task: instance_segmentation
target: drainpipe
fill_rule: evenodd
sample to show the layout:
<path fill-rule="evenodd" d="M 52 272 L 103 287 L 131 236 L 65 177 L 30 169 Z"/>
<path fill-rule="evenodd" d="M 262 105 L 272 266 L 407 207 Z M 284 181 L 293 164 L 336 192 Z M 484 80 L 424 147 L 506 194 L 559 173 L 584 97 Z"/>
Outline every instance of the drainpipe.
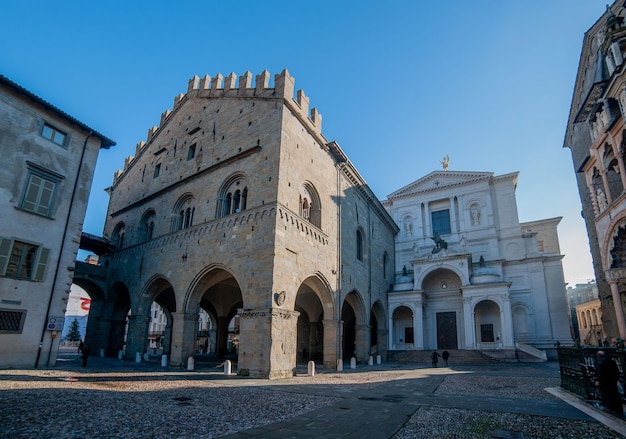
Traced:
<path fill-rule="evenodd" d="M 45 320 L 43 326 L 36 359 L 34 368 L 38 368 L 46 332 L 47 324 L 57 281 L 62 256 L 65 245 L 73 205 L 76 194 L 87 145 L 88 140 L 92 136 L 93 132 L 91 130 L 85 139 L 82 150 L 78 169 L 71 196 L 62 239 L 55 272 L 47 307 Z M 48 357 L 46 363 L 46 367 L 48 367 L 54 340 L 51 340 L 50 348 L 48 353 Z"/>

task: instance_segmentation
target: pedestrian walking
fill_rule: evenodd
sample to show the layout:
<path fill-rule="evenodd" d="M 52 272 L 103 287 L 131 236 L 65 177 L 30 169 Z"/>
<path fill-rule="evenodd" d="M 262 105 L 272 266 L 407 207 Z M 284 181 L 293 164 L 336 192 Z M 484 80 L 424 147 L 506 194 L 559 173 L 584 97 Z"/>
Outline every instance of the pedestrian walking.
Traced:
<path fill-rule="evenodd" d="M 431 355 L 432 365 L 433 369 L 437 367 L 438 359 L 440 356 L 436 350 L 434 350 Z"/>
<path fill-rule="evenodd" d="M 442 358 L 444 361 L 446 368 L 448 365 L 449 353 L 446 349 L 442 354 Z"/>
<path fill-rule="evenodd" d="M 82 361 L 82 367 L 86 367 L 88 358 L 91 350 L 90 346 L 86 344 L 84 344 L 82 350 L 82 356 L 81 354 Z"/>

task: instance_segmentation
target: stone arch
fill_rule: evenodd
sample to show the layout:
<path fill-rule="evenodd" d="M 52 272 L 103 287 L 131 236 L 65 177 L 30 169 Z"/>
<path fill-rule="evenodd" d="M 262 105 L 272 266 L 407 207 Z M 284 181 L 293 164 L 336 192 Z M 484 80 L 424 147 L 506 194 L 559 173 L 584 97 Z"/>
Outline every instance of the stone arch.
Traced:
<path fill-rule="evenodd" d="M 127 326 L 127 317 L 131 307 L 131 299 L 127 285 L 117 281 L 104 295 L 100 288 L 87 280 L 78 278 L 73 281 L 90 294 L 91 302 L 85 338 L 85 343 L 91 346 L 93 355 L 97 355 L 100 349 L 104 349 L 106 356 L 116 357 L 119 351 L 125 348 L 126 342 L 125 338 Z"/>
<path fill-rule="evenodd" d="M 605 259 L 605 267 L 609 269 L 626 268 L 626 217 L 623 213 L 620 218 L 616 218 L 609 229 L 611 231 L 605 239 L 603 255 Z"/>
<path fill-rule="evenodd" d="M 235 360 L 237 353 L 235 348 L 239 341 L 239 324 L 237 314 L 239 309 L 244 307 L 244 297 L 239 283 L 231 270 L 222 264 L 213 264 L 206 267 L 198 273 L 192 282 L 182 305 L 182 311 L 189 315 L 197 314 L 199 308 L 203 308 L 215 322 L 215 350 L 218 356 L 223 357 L 230 354 L 234 355 Z M 195 343 L 194 334 L 185 334 L 185 343 Z M 190 332 L 194 329 L 190 328 Z"/>
<path fill-rule="evenodd" d="M 162 341 L 163 354 L 171 355 L 172 339 L 172 330 L 175 323 L 174 318 L 177 308 L 175 292 L 171 281 L 165 276 L 161 274 L 155 274 L 145 283 L 136 303 L 134 303 L 129 320 L 129 326 L 128 345 L 131 347 L 127 353 L 127 356 L 132 355 L 137 352 L 144 353 L 148 352 L 150 341 L 156 335 L 150 333 L 150 328 L 152 303 L 155 302 L 162 308 L 166 321 L 165 327 L 162 330 L 162 334 L 158 334 Z"/>
<path fill-rule="evenodd" d="M 401 350 L 406 349 L 413 349 L 415 341 L 414 326 L 414 310 L 409 305 L 401 304 L 394 308 L 391 312 L 393 326 L 392 329 L 392 337 L 391 341 L 393 349 L 397 349 Z"/>
<path fill-rule="evenodd" d="M 470 283 L 466 272 L 451 264 L 443 263 L 441 265 L 422 271 L 414 283 L 422 288 L 420 289 L 426 290 L 430 284 L 434 279 L 438 279 L 452 281 L 452 283 L 448 283 L 447 288 L 459 288 Z"/>
<path fill-rule="evenodd" d="M 345 361 L 353 357 L 359 360 L 365 360 L 369 355 L 369 335 L 368 318 L 362 297 L 355 289 L 347 294 L 343 302 L 341 312 L 341 319 L 343 323 L 342 352 Z"/>
<path fill-rule="evenodd" d="M 299 287 L 294 298 L 287 297 L 288 302 L 293 299 L 293 303 L 287 302 L 285 306 L 299 312 L 296 335 L 297 343 L 297 349 L 296 361 L 304 362 L 309 360 L 334 365 L 335 360 L 334 346 L 329 346 L 324 343 L 325 337 L 324 322 L 333 319 L 335 314 L 335 309 L 333 295 L 327 280 L 318 272 L 305 279 Z"/>
<path fill-rule="evenodd" d="M 504 330 L 501 315 L 501 308 L 499 304 L 492 300 L 484 299 L 476 303 L 473 309 L 476 338 L 476 345 L 480 348 L 485 348 L 498 347 L 502 341 L 502 335 Z"/>
<path fill-rule="evenodd" d="M 380 355 L 384 358 L 386 357 L 387 349 L 387 321 L 388 321 L 385 309 L 385 305 L 381 300 L 377 300 L 371 307 L 369 324 L 370 330 L 370 351 L 372 356 Z"/>

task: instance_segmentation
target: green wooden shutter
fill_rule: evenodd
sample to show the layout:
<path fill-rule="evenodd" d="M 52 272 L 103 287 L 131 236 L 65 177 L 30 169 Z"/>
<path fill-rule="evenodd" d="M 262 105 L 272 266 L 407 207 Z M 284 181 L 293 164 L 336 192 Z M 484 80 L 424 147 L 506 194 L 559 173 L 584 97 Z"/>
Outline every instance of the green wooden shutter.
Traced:
<path fill-rule="evenodd" d="M 40 247 L 39 257 L 36 265 L 36 269 L 34 275 L 33 280 L 38 281 L 43 281 L 50 250 L 48 248 Z"/>

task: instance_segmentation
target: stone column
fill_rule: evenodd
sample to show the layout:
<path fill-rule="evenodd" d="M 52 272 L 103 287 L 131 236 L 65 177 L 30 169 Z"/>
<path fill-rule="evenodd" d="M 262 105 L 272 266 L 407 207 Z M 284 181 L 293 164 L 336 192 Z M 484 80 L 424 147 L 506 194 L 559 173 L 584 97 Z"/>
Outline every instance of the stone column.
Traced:
<path fill-rule="evenodd" d="M 186 367 L 188 357 L 193 356 L 195 352 L 197 329 L 198 313 L 172 313 L 171 339 L 170 354 L 170 366 L 179 367 Z"/>
<path fill-rule="evenodd" d="M 423 313 L 424 315 L 423 306 L 423 296 L 421 292 L 417 294 L 415 303 L 414 318 L 414 348 L 420 350 L 424 350 L 424 322 Z"/>
<path fill-rule="evenodd" d="M 502 339 L 502 345 L 505 349 L 508 348 L 515 348 L 515 343 L 514 336 L 512 315 L 510 302 L 510 298 L 508 296 L 504 296 L 502 303 L 502 307 L 503 307 L 500 311 L 500 316 Z"/>
<path fill-rule="evenodd" d="M 283 378 L 291 376 L 296 365 L 297 333 L 297 320 L 300 313 L 296 311 L 292 311 L 276 308 L 258 308 L 254 309 L 240 309 L 238 313 L 240 320 L 240 343 L 238 359 L 238 369 L 240 373 L 247 373 L 250 377 L 273 378 Z"/>
<path fill-rule="evenodd" d="M 611 289 L 612 299 L 615 311 L 617 324 L 620 338 L 626 339 L 626 322 L 624 314 L 624 310 L 619 289 L 619 282 L 622 277 L 626 277 L 626 269 L 614 269 L 605 271 L 605 275 Z"/>
<path fill-rule="evenodd" d="M 459 230 L 459 226 L 457 220 L 455 201 L 455 197 L 451 197 L 449 198 L 450 208 L 449 213 L 450 217 L 451 229 L 451 234 L 456 234 Z"/>
<path fill-rule="evenodd" d="M 216 320 L 216 353 L 219 357 L 226 355 L 227 351 L 228 327 L 230 320 L 227 316 L 218 316 Z"/>
<path fill-rule="evenodd" d="M 465 349 L 476 349 L 475 321 L 470 298 L 464 297 L 463 300 L 464 325 L 465 339 Z"/>
<path fill-rule="evenodd" d="M 610 186 L 608 182 L 607 173 L 604 169 L 601 173 L 601 177 L 603 184 L 603 189 L 608 205 L 611 205 L 613 201 L 611 193 L 610 189 L 609 191 Z"/>
<path fill-rule="evenodd" d="M 128 360 L 134 360 L 137 352 L 145 353 L 147 348 L 148 332 L 150 319 L 150 315 L 144 315 L 132 314 L 128 317 L 129 321 L 126 344 L 126 349 L 125 358 Z"/>
<path fill-rule="evenodd" d="M 324 334 L 324 343 L 323 363 L 324 367 L 331 369 L 335 368 L 337 364 L 337 360 L 341 357 L 342 353 L 341 344 L 343 325 L 343 320 L 323 320 Z"/>
<path fill-rule="evenodd" d="M 211 329 L 208 333 L 209 333 L 209 344 L 208 353 L 216 353 L 216 348 L 217 342 L 216 344 L 217 337 L 217 333 L 215 329 Z"/>
<path fill-rule="evenodd" d="M 367 325 L 356 325 L 355 329 L 356 331 L 355 341 L 356 349 L 356 356 L 357 360 L 366 361 L 370 354 L 370 327 Z"/>

